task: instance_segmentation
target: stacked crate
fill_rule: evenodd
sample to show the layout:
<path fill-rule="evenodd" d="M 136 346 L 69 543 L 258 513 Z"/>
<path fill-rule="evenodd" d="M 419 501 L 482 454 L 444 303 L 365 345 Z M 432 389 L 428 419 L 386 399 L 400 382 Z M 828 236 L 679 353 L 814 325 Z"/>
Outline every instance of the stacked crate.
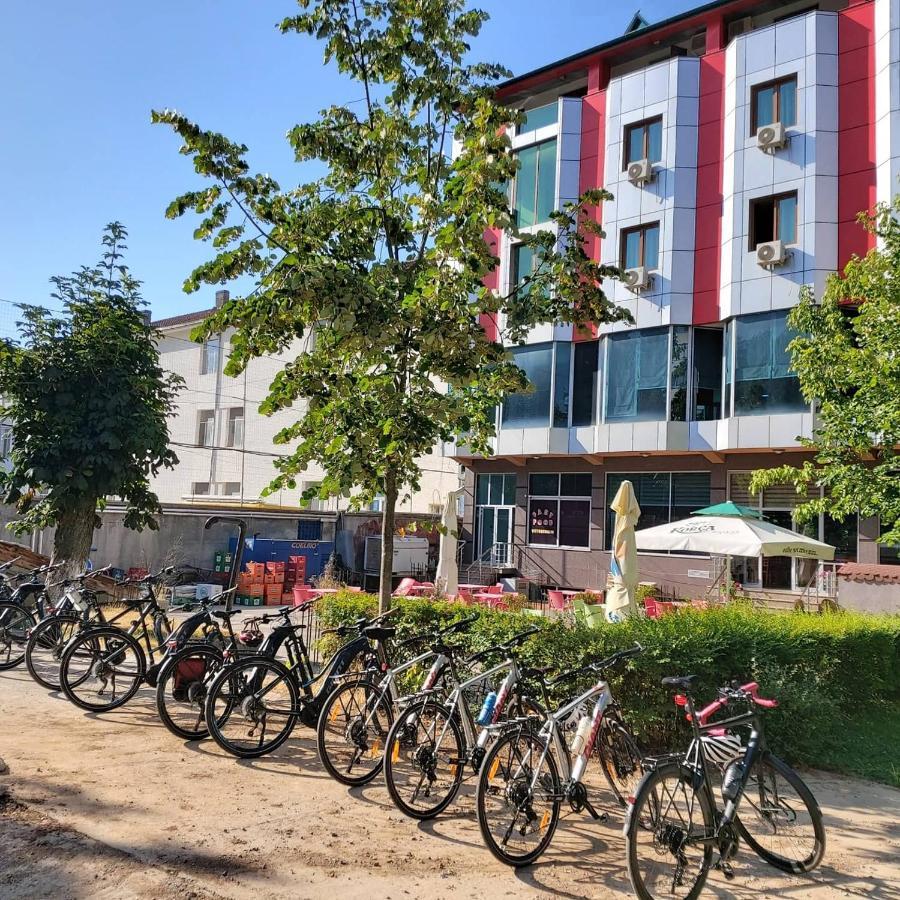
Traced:
<path fill-rule="evenodd" d="M 235 600 L 236 605 L 251 606 L 262 606 L 265 599 L 266 588 L 265 579 L 266 575 L 265 564 L 260 562 L 247 562 L 245 571 L 239 576 Z"/>
<path fill-rule="evenodd" d="M 282 599 L 285 604 L 293 604 L 295 601 L 293 590 L 294 586 L 303 586 L 306 582 L 306 570 L 307 560 L 305 555 L 290 555 L 287 562 L 285 592 Z"/>
<path fill-rule="evenodd" d="M 230 572 L 233 561 L 233 554 L 228 551 L 216 551 L 214 555 L 214 571 L 217 573 L 222 573 L 226 574 Z"/>
<path fill-rule="evenodd" d="M 286 567 L 284 562 L 269 561 L 265 565 L 265 602 L 267 606 L 281 605 L 286 575 Z"/>

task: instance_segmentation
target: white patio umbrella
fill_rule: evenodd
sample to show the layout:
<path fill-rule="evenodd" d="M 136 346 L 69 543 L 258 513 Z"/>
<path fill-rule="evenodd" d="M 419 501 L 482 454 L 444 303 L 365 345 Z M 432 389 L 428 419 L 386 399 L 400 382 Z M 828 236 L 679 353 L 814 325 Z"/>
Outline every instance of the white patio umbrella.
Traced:
<path fill-rule="evenodd" d="M 441 522 L 442 528 L 439 539 L 439 556 L 436 577 L 436 582 L 450 598 L 458 593 L 458 573 L 457 558 L 458 532 L 459 528 L 457 510 L 458 497 L 465 491 L 461 488 L 448 493 L 444 507 Z"/>
<path fill-rule="evenodd" d="M 635 593 L 638 582 L 638 570 L 634 528 L 641 514 L 631 482 L 625 479 L 621 484 L 610 506 L 616 514 L 612 547 L 611 572 L 611 584 L 606 594 L 605 604 L 608 614 L 629 615 L 636 612 Z"/>
<path fill-rule="evenodd" d="M 810 559 L 833 560 L 835 547 L 757 518 L 739 514 L 744 508 L 725 509 L 731 503 L 709 508 L 723 511 L 717 515 L 696 514 L 686 519 L 638 531 L 636 535 L 637 547 L 642 550 L 692 551 L 726 558 L 725 588 L 731 579 L 731 560 L 732 556 L 757 557 L 785 556 Z"/>

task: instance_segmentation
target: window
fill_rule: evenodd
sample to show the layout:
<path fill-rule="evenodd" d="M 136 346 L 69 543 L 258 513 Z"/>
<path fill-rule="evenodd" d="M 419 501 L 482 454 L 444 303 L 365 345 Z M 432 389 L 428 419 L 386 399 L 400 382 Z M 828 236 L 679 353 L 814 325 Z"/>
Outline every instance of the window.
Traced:
<path fill-rule="evenodd" d="M 553 344 L 545 344 L 517 347 L 512 350 L 513 361 L 523 370 L 533 388 L 530 393 L 510 394 L 503 403 L 502 427 L 545 427 L 549 425 L 553 355 Z"/>
<path fill-rule="evenodd" d="M 384 507 L 385 499 L 384 495 L 379 493 L 372 500 L 369 505 L 369 511 L 380 513 L 384 511 Z"/>
<path fill-rule="evenodd" d="M 0 461 L 8 460 L 12 451 L 13 432 L 10 425 L 0 425 Z"/>
<path fill-rule="evenodd" d="M 476 502 L 475 519 L 476 541 L 476 558 L 483 560 L 491 559 L 506 563 L 511 562 L 511 552 L 514 530 L 516 494 L 516 475 L 511 473 L 478 474 L 476 482 Z"/>
<path fill-rule="evenodd" d="M 560 342 L 555 345 L 553 419 L 553 426 L 559 428 L 567 428 L 569 423 L 569 397 L 572 344 L 567 342 Z"/>
<path fill-rule="evenodd" d="M 793 193 L 750 200 L 750 222 L 749 249 L 754 251 L 759 244 L 779 239 L 786 244 L 797 243 L 797 193 Z"/>
<path fill-rule="evenodd" d="M 657 117 L 649 120 L 626 126 L 624 137 L 623 168 L 624 172 L 630 163 L 646 159 L 651 162 L 659 162 L 662 158 L 662 117 Z"/>
<path fill-rule="evenodd" d="M 483 474 L 477 476 L 476 505 L 480 506 L 487 505 L 499 506 L 504 505 L 511 506 L 515 505 L 516 474 Z"/>
<path fill-rule="evenodd" d="M 203 410 L 198 412 L 198 445 L 202 447 L 213 447 L 215 442 L 215 412 L 212 410 Z"/>
<path fill-rule="evenodd" d="M 795 75 L 782 79 L 754 86 L 751 95 L 751 132 L 754 136 L 761 126 L 779 123 L 787 127 L 795 125 L 797 120 L 797 80 Z"/>
<path fill-rule="evenodd" d="M 227 446 L 238 448 L 243 446 L 244 440 L 244 407 L 229 408 L 228 417 Z"/>
<path fill-rule="evenodd" d="M 791 372 L 788 345 L 794 335 L 787 325 L 787 311 L 775 311 L 740 317 L 734 320 L 734 415 L 772 414 L 808 410 L 808 405 L 803 398 L 797 376 Z M 726 347 L 726 358 L 730 348 Z"/>
<path fill-rule="evenodd" d="M 225 496 L 239 496 L 241 493 L 241 482 L 223 482 L 221 493 Z"/>
<path fill-rule="evenodd" d="M 586 548 L 590 547 L 591 491 L 591 475 L 587 473 L 563 473 L 559 474 L 532 474 L 529 480 L 529 505 L 528 542 L 535 545 Z"/>
<path fill-rule="evenodd" d="M 221 347 L 221 338 L 217 337 L 203 343 L 201 350 L 201 363 L 200 374 L 207 374 L 218 372 Z"/>
<path fill-rule="evenodd" d="M 533 246 L 522 244 L 516 244 L 511 249 L 510 272 L 510 281 L 513 286 L 518 286 L 530 275 L 534 272 L 537 263 Z M 530 290 L 530 286 L 523 289 L 523 294 Z"/>
<path fill-rule="evenodd" d="M 622 231 L 621 242 L 621 267 L 627 269 L 637 268 L 642 266 L 651 269 L 658 269 L 659 241 L 660 228 L 658 222 Z"/>
<path fill-rule="evenodd" d="M 300 519 L 298 522 L 297 541 L 319 541 L 322 537 L 322 521 L 318 519 Z"/>
<path fill-rule="evenodd" d="M 680 325 L 674 327 L 672 333 L 672 351 L 670 385 L 669 421 L 685 421 L 687 417 L 687 399 L 690 327 Z"/>
<path fill-rule="evenodd" d="M 205 496 L 210 494 L 210 483 L 208 482 L 193 482 L 191 492 L 193 496 Z"/>
<path fill-rule="evenodd" d="M 549 217 L 555 206 L 556 184 L 556 161 L 557 141 L 552 140 L 518 151 L 517 155 L 520 165 L 514 180 L 514 192 L 515 196 L 513 207 L 517 223 L 521 229 L 549 221 Z"/>
<path fill-rule="evenodd" d="M 706 472 L 656 473 L 612 474 L 607 476 L 606 500 L 606 550 L 611 548 L 614 529 L 615 514 L 610 506 L 623 481 L 631 481 L 641 513 L 637 528 L 646 528 L 684 519 L 695 511 L 710 504 L 710 474 Z"/>
<path fill-rule="evenodd" d="M 666 420 L 667 416 L 667 379 L 669 364 L 669 330 L 664 328 L 611 334 L 607 340 L 606 421 Z"/>
<path fill-rule="evenodd" d="M 599 341 L 574 343 L 574 356 L 572 386 L 571 421 L 572 426 L 586 426 L 595 424 L 596 416 L 599 373 Z"/>
<path fill-rule="evenodd" d="M 691 419 L 697 421 L 706 421 L 722 418 L 722 374 L 723 352 L 723 332 L 719 329 L 696 328 L 693 335 L 693 401 Z"/>
<path fill-rule="evenodd" d="M 518 134 L 522 134 L 552 125 L 556 124 L 558 120 L 558 104 L 556 101 L 524 112 L 525 119 L 518 128 Z"/>

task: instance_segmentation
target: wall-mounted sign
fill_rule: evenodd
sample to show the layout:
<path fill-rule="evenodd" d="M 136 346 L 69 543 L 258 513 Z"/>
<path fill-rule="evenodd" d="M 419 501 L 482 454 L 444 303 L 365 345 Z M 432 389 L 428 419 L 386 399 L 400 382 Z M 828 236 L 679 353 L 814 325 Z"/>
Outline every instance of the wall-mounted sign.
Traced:
<path fill-rule="evenodd" d="M 704 570 L 688 569 L 687 573 L 688 577 L 693 578 L 701 578 L 706 579 L 710 578 L 710 570 Z"/>

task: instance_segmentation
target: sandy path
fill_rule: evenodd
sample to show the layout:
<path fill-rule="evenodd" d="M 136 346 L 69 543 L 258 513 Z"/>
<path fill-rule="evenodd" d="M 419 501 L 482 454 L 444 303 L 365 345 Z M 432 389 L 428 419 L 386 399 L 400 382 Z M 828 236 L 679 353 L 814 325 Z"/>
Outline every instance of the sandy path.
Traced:
<path fill-rule="evenodd" d="M 46 694 L 22 672 L 0 673 L 0 753 L 12 771 L 1 779 L 17 800 L 0 808 L 0 897 L 212 898 L 279 897 L 406 898 L 549 896 L 602 898 L 631 896 L 624 870 L 620 815 L 613 811 L 608 823 L 593 823 L 583 816 L 565 815 L 548 854 L 532 869 L 517 873 L 498 864 L 481 845 L 470 790 L 437 822 L 418 825 L 396 812 L 380 783 L 351 792 L 329 779 L 318 764 L 310 732 L 302 729 L 272 757 L 240 763 L 209 742 L 189 746 L 178 741 L 157 720 L 151 692 L 144 688 L 131 705 L 101 718 L 80 712 L 60 696 Z M 805 880 L 771 871 L 746 852 L 738 860 L 736 880 L 728 884 L 715 872 L 710 879 L 708 896 L 824 898 L 858 896 L 900 899 L 900 793 L 893 788 L 812 772 L 808 779 L 826 814 L 829 845 L 822 868 Z M 611 809 L 608 796 L 598 790 L 599 806 Z"/>

